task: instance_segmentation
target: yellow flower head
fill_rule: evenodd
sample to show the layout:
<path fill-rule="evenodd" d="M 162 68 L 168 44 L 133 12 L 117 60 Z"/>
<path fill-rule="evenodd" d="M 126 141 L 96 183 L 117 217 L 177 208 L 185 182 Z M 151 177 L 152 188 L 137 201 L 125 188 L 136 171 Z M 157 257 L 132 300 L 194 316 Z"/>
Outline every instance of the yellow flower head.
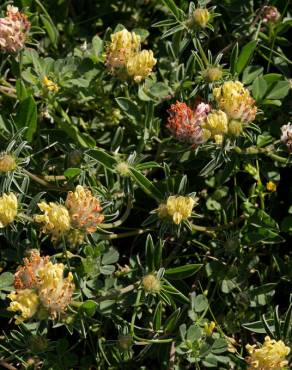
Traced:
<path fill-rule="evenodd" d="M 169 217 L 177 226 L 182 222 L 180 221 L 187 220 L 191 216 L 192 210 L 196 202 L 194 198 L 190 197 L 178 196 L 169 196 L 167 200 L 166 204 L 161 204 L 158 209 L 158 216 L 161 218 Z"/>
<path fill-rule="evenodd" d="M 206 130 L 210 132 L 210 137 L 214 139 L 217 144 L 218 144 L 222 143 L 223 137 L 228 131 L 228 120 L 227 116 L 223 111 L 219 110 L 212 110 L 207 116 L 205 120 L 202 124 L 202 127 Z"/>
<path fill-rule="evenodd" d="M 70 224 L 70 218 L 68 210 L 63 206 L 57 203 L 51 202 L 49 203 L 44 202 L 38 203 L 40 209 L 44 214 L 35 216 L 35 221 L 43 224 L 42 233 L 50 233 L 52 236 L 52 240 L 58 240 L 62 234 L 66 234 L 70 229 L 71 225 Z"/>
<path fill-rule="evenodd" d="M 156 276 L 152 274 L 147 274 L 149 275 L 145 275 L 142 280 L 142 285 L 145 291 L 148 292 L 152 293 L 156 293 L 160 291 L 161 285 L 159 280 Z"/>
<path fill-rule="evenodd" d="M 69 192 L 66 199 L 65 205 L 69 212 L 70 217 L 72 226 L 79 229 L 84 230 L 89 233 L 95 232 L 98 225 L 103 221 L 104 217 L 101 213 L 102 209 L 99 200 L 93 196 L 91 191 L 88 189 L 86 189 L 82 186 L 78 185 L 75 190 L 75 192 Z"/>
<path fill-rule="evenodd" d="M 4 153 L 2 154 L 0 154 L 0 173 L 6 173 L 15 170 L 15 169 L 17 165 L 15 159 L 12 155 Z"/>
<path fill-rule="evenodd" d="M 57 93 L 59 90 L 59 86 L 51 80 L 46 76 L 43 79 L 43 84 L 46 88 L 49 91 Z"/>
<path fill-rule="evenodd" d="M 151 74 L 153 68 L 157 61 L 154 57 L 153 54 L 152 50 L 144 50 L 130 57 L 127 63 L 127 72 L 129 76 L 133 78 L 136 83 L 138 83 L 145 79 L 145 78 Z"/>
<path fill-rule="evenodd" d="M 133 55 L 139 51 L 140 45 L 141 40 L 139 35 L 135 34 L 134 32 L 130 32 L 124 29 L 111 35 L 111 41 L 107 47 L 106 56 L 106 65 L 107 67 L 113 75 L 116 75 L 122 78 L 125 77 L 125 71 L 126 64 L 129 58 Z"/>
<path fill-rule="evenodd" d="M 204 8 L 197 8 L 193 13 L 193 20 L 195 24 L 196 25 L 202 28 L 205 28 L 207 25 L 209 21 L 211 16 L 208 10 Z"/>
<path fill-rule="evenodd" d="M 221 86 L 213 89 L 213 95 L 221 110 L 223 110 L 228 116 L 231 119 L 239 120 L 246 123 L 252 122 L 255 118 L 257 110 L 257 107 L 253 104 L 255 103 L 254 99 L 250 95 L 248 89 L 244 88 L 243 84 L 238 81 L 227 81 Z"/>
<path fill-rule="evenodd" d="M 37 311 L 39 304 L 39 298 L 37 294 L 34 290 L 30 289 L 21 290 L 9 294 L 8 297 L 11 301 L 8 311 L 16 312 L 20 312 L 20 314 L 15 316 L 16 324 L 20 323 L 34 316 Z"/>
<path fill-rule="evenodd" d="M 18 205 L 16 196 L 12 193 L 9 194 L 2 194 L 4 195 L 0 197 L 0 228 L 3 228 L 13 222 L 17 214 L 17 209 Z"/>
<path fill-rule="evenodd" d="M 274 182 L 270 181 L 266 184 L 266 186 L 267 190 L 271 192 L 275 192 L 277 190 L 277 186 Z"/>
<path fill-rule="evenodd" d="M 286 346 L 284 342 L 280 340 L 279 341 L 273 340 L 268 336 L 266 335 L 264 343 L 260 349 L 255 345 L 247 345 L 246 348 L 249 354 L 249 356 L 246 360 L 249 365 L 249 370 L 257 369 L 260 370 L 280 370 L 288 364 L 288 362 L 285 358 L 290 352 L 290 347 Z"/>

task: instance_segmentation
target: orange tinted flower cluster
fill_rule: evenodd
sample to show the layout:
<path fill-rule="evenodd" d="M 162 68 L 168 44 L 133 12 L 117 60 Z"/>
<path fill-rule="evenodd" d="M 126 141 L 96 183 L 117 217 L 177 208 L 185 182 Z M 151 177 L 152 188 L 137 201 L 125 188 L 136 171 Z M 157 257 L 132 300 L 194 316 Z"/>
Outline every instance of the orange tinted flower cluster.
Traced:
<path fill-rule="evenodd" d="M 206 132 L 201 126 L 207 115 L 210 110 L 210 105 L 203 103 L 198 104 L 195 110 L 192 110 L 186 103 L 177 101 L 176 103 L 171 105 L 170 109 L 168 111 L 169 115 L 167 123 L 167 128 L 170 130 L 174 137 L 180 141 L 185 142 L 191 144 L 198 144 L 202 143 L 208 139 L 208 136 Z"/>
<path fill-rule="evenodd" d="M 65 266 L 59 262 L 55 264 L 50 261 L 49 256 L 41 257 L 37 250 L 32 250 L 29 257 L 23 260 L 23 266 L 19 267 L 14 277 L 14 285 L 15 291 L 8 296 L 11 300 L 9 311 L 20 313 L 15 316 L 17 324 L 37 314 L 41 313 L 54 318 L 63 313 L 71 301 L 75 287 L 73 281 L 73 276 L 71 272 L 64 278 L 64 272 Z"/>

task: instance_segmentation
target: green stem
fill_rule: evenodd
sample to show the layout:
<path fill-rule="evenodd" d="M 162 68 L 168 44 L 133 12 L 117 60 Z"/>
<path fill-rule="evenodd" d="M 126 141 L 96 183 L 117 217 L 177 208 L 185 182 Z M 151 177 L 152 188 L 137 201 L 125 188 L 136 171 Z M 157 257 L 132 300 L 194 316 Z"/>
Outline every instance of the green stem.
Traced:
<path fill-rule="evenodd" d="M 152 229 L 139 229 L 135 230 L 123 233 L 117 234 L 113 234 L 102 236 L 103 240 L 108 240 L 124 238 L 137 235 L 140 235 L 147 232 L 151 230 Z"/>
<path fill-rule="evenodd" d="M 208 233 L 211 232 L 223 230 L 234 227 L 246 218 L 245 215 L 241 215 L 240 217 L 235 220 L 223 225 L 216 226 L 214 227 L 204 226 L 192 224 L 191 225 L 193 231 L 200 231 Z"/>

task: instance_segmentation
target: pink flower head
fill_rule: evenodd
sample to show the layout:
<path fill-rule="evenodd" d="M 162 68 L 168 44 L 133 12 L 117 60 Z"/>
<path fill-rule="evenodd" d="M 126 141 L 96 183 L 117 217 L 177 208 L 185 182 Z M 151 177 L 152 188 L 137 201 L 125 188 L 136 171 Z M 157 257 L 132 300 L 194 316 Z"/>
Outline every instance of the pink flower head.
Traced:
<path fill-rule="evenodd" d="M 26 15 L 18 11 L 18 8 L 12 6 L 8 6 L 6 16 L 5 18 L 0 18 L 0 50 L 3 50 L 7 52 L 16 52 L 24 47 L 30 27 L 30 23 Z"/>

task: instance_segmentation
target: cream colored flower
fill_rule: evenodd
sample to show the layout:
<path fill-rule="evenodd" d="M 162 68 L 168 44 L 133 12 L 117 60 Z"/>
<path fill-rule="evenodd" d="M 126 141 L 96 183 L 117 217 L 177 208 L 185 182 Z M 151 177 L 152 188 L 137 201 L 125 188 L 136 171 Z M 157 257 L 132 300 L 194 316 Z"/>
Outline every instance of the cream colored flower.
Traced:
<path fill-rule="evenodd" d="M 44 202 L 38 203 L 40 209 L 44 214 L 35 216 L 35 221 L 43 224 L 42 231 L 44 233 L 50 233 L 52 236 L 52 240 L 58 240 L 61 236 L 65 234 L 69 231 L 71 226 L 70 222 L 70 218 L 68 210 L 63 206 L 57 203 L 52 202 L 48 203 Z"/>
<path fill-rule="evenodd" d="M 211 16 L 208 10 L 204 8 L 197 8 L 193 13 L 193 20 L 196 25 L 202 28 L 205 28 L 207 25 L 211 17 Z"/>
<path fill-rule="evenodd" d="M 11 301 L 9 308 L 8 306 L 8 311 L 16 312 L 20 312 L 20 314 L 15 316 L 16 324 L 18 324 L 34 316 L 38 309 L 39 305 L 39 298 L 37 294 L 34 290 L 30 289 L 21 290 L 9 294 L 8 297 Z"/>
<path fill-rule="evenodd" d="M 151 74 L 153 68 L 157 61 L 154 57 L 153 54 L 152 50 L 144 50 L 130 57 L 127 62 L 127 72 L 129 76 L 133 78 L 136 83 L 138 83 L 145 79 L 145 78 Z"/>
<path fill-rule="evenodd" d="M 181 221 L 186 220 L 191 216 L 192 210 L 196 202 L 194 198 L 190 197 L 178 196 L 169 196 L 167 200 L 166 204 L 161 204 L 158 209 L 158 216 L 161 218 L 169 217 L 177 225 L 181 223 Z"/>
<path fill-rule="evenodd" d="M 4 195 L 0 197 L 0 228 L 3 228 L 12 223 L 17 215 L 17 210 L 18 204 L 16 196 L 12 193 L 9 194 L 2 194 Z"/>
<path fill-rule="evenodd" d="M 2 153 L 1 155 L 0 153 L 0 173 L 6 173 L 15 170 L 16 166 L 17 166 L 16 163 L 15 158 L 11 155 L 6 153 Z"/>
<path fill-rule="evenodd" d="M 224 135 L 228 132 L 228 120 L 227 116 L 223 111 L 219 110 L 212 110 L 207 116 L 205 120 L 202 124 L 202 127 L 206 130 L 210 132 L 210 137 L 214 139 L 217 144 L 221 144 L 223 140 Z"/>
<path fill-rule="evenodd" d="M 75 190 L 75 192 L 69 192 L 66 200 L 65 205 L 69 212 L 70 217 L 72 226 L 79 229 L 84 230 L 89 233 L 92 233 L 96 231 L 98 225 L 103 221 L 104 217 L 101 213 L 102 209 L 99 200 L 93 196 L 91 190 L 87 189 L 80 185 L 78 185 Z"/>
<path fill-rule="evenodd" d="M 133 55 L 139 51 L 140 45 L 141 40 L 139 35 L 135 34 L 134 32 L 130 32 L 124 29 L 111 35 L 111 41 L 107 47 L 106 56 L 106 65 L 107 67 L 113 75 L 116 75 L 121 78 L 126 78 L 126 65 L 129 58 Z"/>
<path fill-rule="evenodd" d="M 261 348 L 259 348 L 255 345 L 247 345 L 246 348 L 249 354 L 249 356 L 246 360 L 249 365 L 249 370 L 257 369 L 260 370 L 280 370 L 284 368 L 288 363 L 286 357 L 290 352 L 290 347 L 286 346 L 284 342 L 280 340 L 279 341 L 273 340 L 267 335 L 263 344 Z"/>
<path fill-rule="evenodd" d="M 241 82 L 237 81 L 227 81 L 221 86 L 213 89 L 213 94 L 215 99 L 218 104 L 219 108 L 223 111 L 228 115 L 229 119 L 239 120 L 245 123 L 251 122 L 255 119 L 257 108 L 254 104 L 255 102 L 253 98 L 250 95 L 249 91 L 245 88 Z"/>

